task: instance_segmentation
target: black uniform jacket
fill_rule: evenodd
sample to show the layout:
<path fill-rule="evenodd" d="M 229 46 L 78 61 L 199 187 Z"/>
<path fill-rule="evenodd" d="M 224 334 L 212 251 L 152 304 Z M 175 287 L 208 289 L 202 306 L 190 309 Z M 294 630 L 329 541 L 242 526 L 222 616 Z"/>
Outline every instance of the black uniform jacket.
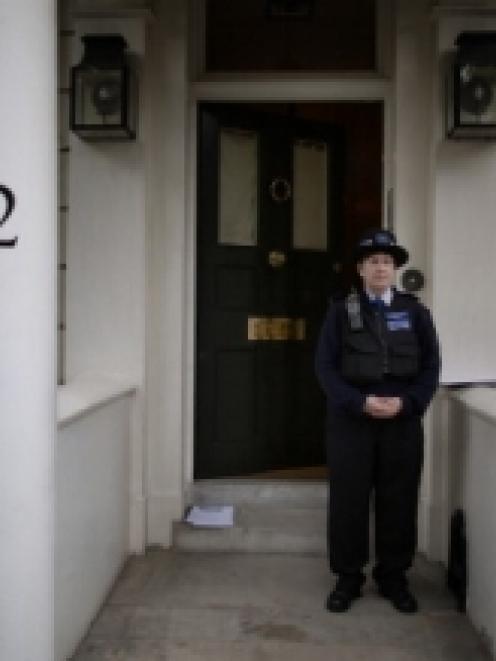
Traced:
<path fill-rule="evenodd" d="M 403 403 L 400 415 L 422 415 L 428 406 L 438 386 L 440 367 L 440 356 L 438 340 L 430 313 L 414 296 L 393 290 L 393 305 L 395 310 L 408 309 L 408 317 L 417 340 L 419 353 L 418 368 L 415 375 L 403 379 L 386 373 L 373 383 L 352 383 L 343 376 L 343 330 L 348 322 L 348 316 L 344 300 L 331 302 L 319 337 L 315 362 L 317 375 L 321 385 L 327 396 L 328 406 L 332 412 L 345 414 L 362 415 L 367 394 L 397 396 L 402 397 Z M 363 292 L 360 296 L 362 311 L 365 318 L 373 314 L 367 297 Z"/>

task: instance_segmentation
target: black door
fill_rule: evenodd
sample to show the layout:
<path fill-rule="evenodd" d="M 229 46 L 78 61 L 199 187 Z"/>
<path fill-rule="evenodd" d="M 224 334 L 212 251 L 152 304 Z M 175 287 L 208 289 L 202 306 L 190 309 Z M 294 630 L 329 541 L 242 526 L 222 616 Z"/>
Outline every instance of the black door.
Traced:
<path fill-rule="evenodd" d="M 316 340 L 329 297 L 337 285 L 337 261 L 340 249 L 343 147 L 342 134 L 332 126 L 292 119 L 290 115 L 256 111 L 247 106 L 205 104 L 199 111 L 199 133 L 197 363 L 195 473 L 197 478 L 245 475 L 272 469 L 316 465 L 324 462 L 324 399 L 314 378 L 313 359 Z"/>

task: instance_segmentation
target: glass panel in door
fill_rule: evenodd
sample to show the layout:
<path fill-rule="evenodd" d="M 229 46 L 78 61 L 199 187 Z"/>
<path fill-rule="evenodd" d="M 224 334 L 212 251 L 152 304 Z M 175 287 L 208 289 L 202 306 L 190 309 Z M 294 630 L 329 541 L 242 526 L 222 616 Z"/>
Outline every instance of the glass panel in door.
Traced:
<path fill-rule="evenodd" d="M 293 145 L 293 247 L 297 249 L 327 250 L 328 212 L 328 145 L 324 142 L 309 140 L 296 140 Z"/>
<path fill-rule="evenodd" d="M 227 129 L 221 129 L 220 134 L 219 165 L 219 214 L 218 239 L 220 244 L 243 246 L 255 246 L 257 242 L 258 208 L 258 137 L 256 132 Z"/>

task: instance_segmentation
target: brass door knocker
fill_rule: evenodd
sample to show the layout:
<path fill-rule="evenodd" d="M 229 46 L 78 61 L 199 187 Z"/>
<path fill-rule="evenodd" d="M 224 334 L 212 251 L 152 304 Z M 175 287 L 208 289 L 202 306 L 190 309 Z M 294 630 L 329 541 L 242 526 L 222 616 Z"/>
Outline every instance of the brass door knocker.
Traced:
<path fill-rule="evenodd" d="M 287 201 L 291 198 L 292 192 L 291 186 L 289 182 L 286 178 L 280 177 L 275 177 L 272 181 L 269 187 L 269 190 L 272 200 L 277 203 L 282 203 Z"/>

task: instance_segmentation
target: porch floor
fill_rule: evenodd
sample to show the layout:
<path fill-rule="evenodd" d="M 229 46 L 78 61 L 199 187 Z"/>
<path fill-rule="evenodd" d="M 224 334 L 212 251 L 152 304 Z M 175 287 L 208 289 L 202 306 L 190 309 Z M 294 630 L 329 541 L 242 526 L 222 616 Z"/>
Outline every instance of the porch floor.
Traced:
<path fill-rule="evenodd" d="M 288 554 L 191 553 L 174 551 L 150 550 L 142 557 L 131 558 L 77 653 L 72 657 L 73 661 L 396 661 L 485 661 L 489 659 L 482 640 L 466 617 L 455 610 L 453 599 L 445 589 L 442 569 L 419 556 L 410 574 L 411 587 L 419 599 L 420 611 L 417 615 L 402 615 L 376 594 L 373 584 L 368 579 L 363 598 L 354 603 L 348 613 L 336 615 L 328 613 L 323 606 L 331 582 L 323 556 Z"/>

